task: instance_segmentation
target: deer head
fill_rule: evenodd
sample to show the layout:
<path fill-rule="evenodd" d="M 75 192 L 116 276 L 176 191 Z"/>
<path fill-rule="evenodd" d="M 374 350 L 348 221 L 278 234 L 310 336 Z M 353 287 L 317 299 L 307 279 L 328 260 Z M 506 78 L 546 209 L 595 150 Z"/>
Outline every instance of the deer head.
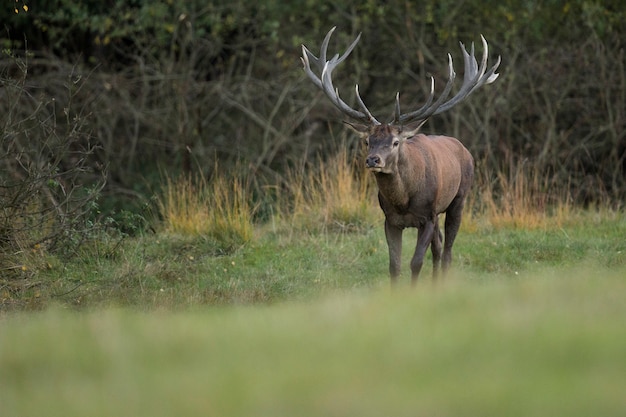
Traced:
<path fill-rule="evenodd" d="M 397 172 L 397 165 L 402 146 L 405 140 L 414 136 L 420 128 L 421 124 L 417 126 L 410 126 L 402 127 L 389 124 L 367 125 L 354 124 L 345 122 L 348 126 L 361 136 L 368 150 L 368 154 L 365 161 L 366 168 L 373 172 L 378 173 L 392 174 Z"/>

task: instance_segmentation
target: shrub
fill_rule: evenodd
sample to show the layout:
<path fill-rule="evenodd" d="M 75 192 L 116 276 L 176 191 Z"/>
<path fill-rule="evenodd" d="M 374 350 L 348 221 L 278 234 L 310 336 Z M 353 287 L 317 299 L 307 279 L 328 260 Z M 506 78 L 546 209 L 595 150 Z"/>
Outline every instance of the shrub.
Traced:
<path fill-rule="evenodd" d="M 0 275 L 30 275 L 36 262 L 33 254 L 48 253 L 70 255 L 89 236 L 94 224 L 91 219 L 96 200 L 105 182 L 104 167 L 99 173 L 90 168 L 89 159 L 96 149 L 88 124 L 89 116 L 73 105 L 72 100 L 82 81 L 70 72 L 65 83 L 65 95 L 52 97 L 28 83 L 28 60 L 12 56 L 5 51 L 0 70 L 0 90 L 3 98 L 0 105 Z"/>

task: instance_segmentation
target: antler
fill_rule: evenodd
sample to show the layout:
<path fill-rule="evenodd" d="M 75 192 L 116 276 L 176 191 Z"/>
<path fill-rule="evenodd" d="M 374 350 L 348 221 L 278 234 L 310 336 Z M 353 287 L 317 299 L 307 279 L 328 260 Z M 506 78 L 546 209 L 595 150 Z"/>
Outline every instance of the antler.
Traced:
<path fill-rule="evenodd" d="M 403 123 L 411 121 L 418 121 L 423 122 L 433 115 L 439 114 L 451 108 L 463 100 L 480 86 L 494 82 L 499 76 L 496 71 L 501 61 L 499 56 L 496 63 L 487 72 L 488 45 L 485 39 L 481 34 L 484 52 L 479 66 L 474 55 L 474 44 L 471 45 L 471 53 L 468 53 L 464 45 L 460 43 L 464 60 L 464 79 L 461 88 L 450 100 L 445 101 L 452 89 L 456 75 L 454 70 L 452 57 L 448 53 L 449 78 L 444 90 L 439 98 L 433 102 L 435 82 L 431 76 L 431 85 L 429 97 L 423 107 L 411 112 L 400 114 L 399 93 L 396 94 L 395 114 L 393 123 Z M 345 60 L 359 42 L 361 34 L 355 39 L 342 56 L 336 55 L 330 60 L 326 59 L 328 45 L 336 26 L 327 33 L 322 43 L 319 59 L 314 55 L 303 45 L 303 55 L 301 59 L 303 63 L 305 72 L 315 85 L 325 93 L 336 107 L 349 117 L 371 124 L 377 125 L 381 124 L 370 112 L 359 95 L 358 83 L 355 87 L 357 101 L 362 111 L 356 110 L 347 105 L 340 97 L 338 90 L 333 86 L 332 77 L 332 72 L 339 64 Z M 321 73 L 321 77 L 317 76 L 311 68 L 311 61 Z"/>
<path fill-rule="evenodd" d="M 347 58 L 359 41 L 361 34 L 358 35 L 342 56 L 336 55 L 330 60 L 326 59 L 327 50 L 330 39 L 336 27 L 333 27 L 327 34 L 323 41 L 321 47 L 319 59 L 302 44 L 303 55 L 301 59 L 303 63 L 305 72 L 315 85 L 323 91 L 338 109 L 348 116 L 366 123 L 380 125 L 365 105 L 359 94 L 358 83 L 355 88 L 357 100 L 359 105 L 363 111 L 359 111 L 354 109 L 349 106 L 340 98 L 338 90 L 333 86 L 332 77 L 332 71 L 342 62 Z M 312 70 L 310 65 L 311 61 L 321 73 L 321 77 L 318 77 Z"/>
<path fill-rule="evenodd" d="M 393 121 L 401 123 L 414 120 L 425 121 L 431 116 L 442 113 L 462 101 L 476 89 L 482 85 L 494 82 L 499 76 L 496 71 L 501 61 L 501 57 L 499 56 L 496 63 L 487 71 L 486 70 L 488 55 L 488 43 L 481 34 L 481 38 L 483 45 L 483 54 L 480 67 L 474 55 L 474 44 L 471 45 L 471 54 L 468 53 L 462 42 L 460 44 L 464 59 L 464 78 L 463 83 L 459 91 L 449 100 L 444 103 L 444 101 L 450 93 L 456 76 L 453 66 L 452 56 L 448 53 L 449 69 L 449 78 L 443 92 L 439 98 L 433 103 L 434 95 L 434 78 L 431 76 L 431 87 L 429 96 L 426 103 L 420 108 L 412 112 L 400 114 L 399 95 L 396 95 L 396 113 Z"/>

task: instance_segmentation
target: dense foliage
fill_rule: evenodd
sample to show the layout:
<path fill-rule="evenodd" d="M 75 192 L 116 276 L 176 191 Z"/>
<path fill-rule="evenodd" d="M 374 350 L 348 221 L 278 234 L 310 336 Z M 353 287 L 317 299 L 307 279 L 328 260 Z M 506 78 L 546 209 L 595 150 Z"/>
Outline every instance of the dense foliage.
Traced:
<path fill-rule="evenodd" d="M 7 129 L 19 114 L 23 118 L 54 101 L 54 126 L 69 133 L 79 118 L 83 141 L 81 149 L 89 149 L 89 159 L 79 159 L 89 177 L 83 182 L 98 181 L 98 172 L 107 172 L 105 209 L 133 208 L 137 197 L 148 198 L 164 172 L 200 171 L 209 176 L 218 160 L 223 169 L 233 166 L 245 167 L 260 184 L 283 184 L 287 167 L 318 161 L 317 155 L 330 155 L 345 141 L 358 146 L 340 125 L 341 117 L 303 75 L 299 58 L 302 42 L 317 51 L 325 32 L 334 25 L 339 27 L 330 48 L 340 53 L 359 32 L 363 33 L 361 43 L 334 77 L 347 100 L 355 82 L 359 83 L 364 99 L 377 114 L 391 113 L 394 94 L 400 90 L 404 108 L 417 105 L 427 92 L 429 75 L 436 76 L 438 89 L 445 83 L 447 51 L 451 52 L 461 73 L 458 40 L 469 43 L 484 35 L 489 42 L 491 58 L 502 55 L 501 78 L 450 112 L 432 119 L 423 130 L 458 136 L 471 149 L 480 166 L 480 177 L 496 181 L 498 173 L 519 173 L 519 166 L 544 176 L 544 200 L 549 201 L 554 190 L 565 190 L 578 203 L 608 201 L 620 205 L 626 193 L 626 74 L 623 35 L 626 31 L 626 7 L 622 1 L 485 0 L 363 1 L 220 1 L 74 0 L 36 1 L 18 0 L 0 8 L 2 56 L 0 62 L 0 123 L 3 127 L 2 152 L 7 156 L 18 132 L 8 138 Z M 12 156 L 0 162 L 0 186 L 7 187 L 7 176 L 21 169 Z M 76 155 L 64 147 L 62 156 L 47 152 L 62 165 L 71 164 Z M 40 140 L 21 141 L 22 146 L 39 146 Z M 9 92 L 21 81 L 19 98 Z"/>

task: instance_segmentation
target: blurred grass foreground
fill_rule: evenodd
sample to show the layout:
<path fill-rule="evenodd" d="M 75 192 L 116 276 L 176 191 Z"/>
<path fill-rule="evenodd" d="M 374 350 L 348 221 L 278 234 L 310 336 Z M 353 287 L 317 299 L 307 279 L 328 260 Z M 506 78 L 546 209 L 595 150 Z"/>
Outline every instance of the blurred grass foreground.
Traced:
<path fill-rule="evenodd" d="M 515 281 L 499 281 L 478 285 L 456 280 L 408 293 L 381 290 L 332 296 L 310 303 L 287 303 L 265 307 L 244 307 L 147 314 L 138 311 L 113 309 L 76 315 L 58 309 L 0 320 L 0 409 L 2 416 L 117 416 L 121 415 L 180 416 L 295 416 L 383 415 L 404 416 L 428 415 L 447 416 L 622 416 L 626 406 L 623 388 L 626 384 L 626 284 L 621 273 L 595 268 L 534 274 Z"/>

